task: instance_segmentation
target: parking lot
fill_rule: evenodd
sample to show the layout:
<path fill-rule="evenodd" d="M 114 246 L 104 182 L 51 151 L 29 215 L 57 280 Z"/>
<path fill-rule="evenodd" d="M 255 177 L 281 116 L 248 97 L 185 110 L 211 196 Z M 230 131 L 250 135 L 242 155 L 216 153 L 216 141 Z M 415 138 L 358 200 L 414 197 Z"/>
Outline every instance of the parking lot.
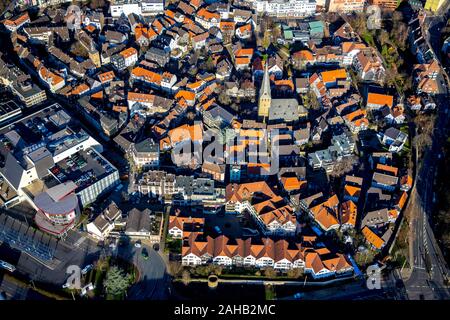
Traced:
<path fill-rule="evenodd" d="M 219 233 L 217 228 L 214 227 L 216 226 L 219 228 L 222 234 L 228 236 L 232 238 L 240 238 L 245 236 L 243 228 L 247 228 L 255 230 L 256 227 L 249 217 L 243 215 L 239 215 L 226 214 L 222 215 L 205 215 L 205 232 L 212 235 L 216 235 Z"/>
<path fill-rule="evenodd" d="M 60 162 L 50 169 L 51 172 L 59 181 L 64 182 L 70 180 L 74 181 L 80 188 L 82 188 L 91 184 L 100 179 L 102 175 L 110 173 L 113 169 L 108 163 L 92 150 L 90 149 L 86 151 L 79 152 Z"/>

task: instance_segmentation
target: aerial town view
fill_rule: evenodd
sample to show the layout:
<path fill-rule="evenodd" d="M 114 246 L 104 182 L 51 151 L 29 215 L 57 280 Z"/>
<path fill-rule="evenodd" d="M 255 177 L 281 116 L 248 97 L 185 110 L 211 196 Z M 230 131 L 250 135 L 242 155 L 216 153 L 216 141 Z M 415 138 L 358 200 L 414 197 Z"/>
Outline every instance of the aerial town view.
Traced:
<path fill-rule="evenodd" d="M 450 175 L 450 0 L 15 0 L 0 0 L 0 300 L 123 300 L 208 301 L 227 300 L 271 302 L 309 300 L 450 300 L 450 188 L 446 180 Z"/>

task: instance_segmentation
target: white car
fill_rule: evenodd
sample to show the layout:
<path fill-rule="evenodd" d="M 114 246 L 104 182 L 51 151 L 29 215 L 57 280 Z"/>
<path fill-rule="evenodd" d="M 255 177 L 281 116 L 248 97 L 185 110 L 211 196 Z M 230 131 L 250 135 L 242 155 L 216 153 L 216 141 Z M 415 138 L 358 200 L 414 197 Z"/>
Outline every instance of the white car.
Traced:
<path fill-rule="evenodd" d="M 137 248 L 141 248 L 141 244 L 138 242 L 137 242 L 133 245 Z"/>
<path fill-rule="evenodd" d="M 93 265 L 91 264 L 90 264 L 86 266 L 81 270 L 82 275 L 84 275 L 88 273 L 89 271 L 93 269 Z"/>
<path fill-rule="evenodd" d="M 66 282 L 66 284 L 65 282 L 62 286 L 63 289 L 65 289 L 70 287 L 70 284 Z"/>

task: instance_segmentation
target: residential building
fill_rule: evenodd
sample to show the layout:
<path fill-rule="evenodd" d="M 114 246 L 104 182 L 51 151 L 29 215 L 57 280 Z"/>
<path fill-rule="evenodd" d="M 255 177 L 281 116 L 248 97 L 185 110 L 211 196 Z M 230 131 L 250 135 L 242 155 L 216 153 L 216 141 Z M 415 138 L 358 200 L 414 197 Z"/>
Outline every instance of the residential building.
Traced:
<path fill-rule="evenodd" d="M 327 0 L 328 8 L 328 12 L 342 12 L 346 13 L 357 12 L 361 12 L 364 10 L 365 0 L 329 0 L 328 2 Z"/>
<path fill-rule="evenodd" d="M 18 16 L 4 20 L 3 22 L 3 26 L 8 30 L 11 32 L 15 32 L 16 31 L 26 24 L 30 22 L 30 18 L 27 11 Z"/>
<path fill-rule="evenodd" d="M 182 264 L 188 266 L 202 265 L 207 263 L 211 263 L 227 267 L 252 267 L 261 268 L 272 267 L 276 270 L 285 272 L 291 269 L 298 268 L 302 269 L 316 279 L 327 277 L 345 275 L 352 275 L 353 269 L 344 256 L 340 254 L 332 254 L 327 250 L 318 250 L 308 247 L 304 247 L 299 243 L 289 242 L 285 240 L 273 240 L 269 238 L 262 238 L 260 241 L 249 238 L 245 240 L 241 239 L 231 239 L 223 235 L 215 238 L 209 237 L 204 237 L 203 234 L 194 232 L 183 242 L 182 257 Z"/>
<path fill-rule="evenodd" d="M 380 250 L 384 247 L 385 243 L 385 241 L 379 236 L 375 233 L 367 226 L 366 226 L 362 229 L 362 233 L 365 237 L 367 242 L 374 248 L 378 250 Z"/>
<path fill-rule="evenodd" d="M 392 152 L 398 153 L 399 152 L 403 149 L 404 144 L 406 143 L 408 139 L 408 135 L 393 127 L 389 127 L 384 133 L 379 133 L 379 138 L 382 144 L 389 147 L 389 151 Z"/>
<path fill-rule="evenodd" d="M 128 16 L 133 13 L 139 15 L 156 15 L 164 12 L 164 0 L 146 0 L 142 1 L 130 0 L 113 0 L 110 6 L 111 16 L 114 18 L 118 18 L 123 15 Z"/>
<path fill-rule="evenodd" d="M 260 13 L 264 12 L 270 15 L 280 17 L 301 17 L 313 15 L 316 11 L 316 0 L 290 0 L 286 1 L 274 0 L 253 0 L 253 6 L 259 14 Z"/>
<path fill-rule="evenodd" d="M 309 214 L 320 227 L 325 231 L 329 231 L 333 229 L 337 229 L 340 227 L 339 218 L 339 200 L 335 194 L 332 197 L 321 203 L 309 209 Z"/>
<path fill-rule="evenodd" d="M 370 5 L 374 5 L 378 6 L 384 10 L 390 11 L 394 11 L 398 6 L 400 2 L 399 0 L 369 0 Z"/>
<path fill-rule="evenodd" d="M 354 150 L 355 143 L 352 137 L 345 133 L 337 136 L 332 137 L 332 145 L 328 148 L 324 150 L 320 150 L 313 153 L 308 153 L 308 161 L 311 167 L 315 170 L 317 170 L 321 168 L 325 169 L 328 173 L 332 171 L 336 162 L 340 161 L 345 157 L 351 156 Z"/>
<path fill-rule="evenodd" d="M 146 168 L 159 166 L 159 144 L 155 143 L 149 138 L 148 138 L 138 143 L 133 143 L 131 148 L 133 161 L 138 167 L 142 167 Z"/>
<path fill-rule="evenodd" d="M 390 95 L 375 93 L 368 93 L 366 101 L 366 106 L 369 111 L 378 110 L 385 106 L 387 106 L 392 109 L 394 102 L 394 97 Z"/>
<path fill-rule="evenodd" d="M 124 234 L 132 239 L 142 239 L 151 242 L 155 243 L 159 243 L 161 239 L 161 235 L 163 220 L 161 215 L 156 214 L 148 209 L 141 211 L 135 208 L 133 208 L 128 214 L 126 222 L 125 230 Z"/>

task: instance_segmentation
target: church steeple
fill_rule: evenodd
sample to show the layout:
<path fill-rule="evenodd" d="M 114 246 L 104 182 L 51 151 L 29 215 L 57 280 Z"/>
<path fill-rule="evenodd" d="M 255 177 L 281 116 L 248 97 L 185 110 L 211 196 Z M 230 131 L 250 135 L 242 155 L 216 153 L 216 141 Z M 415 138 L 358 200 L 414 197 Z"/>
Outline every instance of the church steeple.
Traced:
<path fill-rule="evenodd" d="M 259 93 L 258 110 L 258 116 L 264 119 L 265 120 L 269 115 L 269 110 L 271 103 L 271 94 L 270 81 L 267 62 L 265 62 L 264 74 L 261 88 Z"/>

